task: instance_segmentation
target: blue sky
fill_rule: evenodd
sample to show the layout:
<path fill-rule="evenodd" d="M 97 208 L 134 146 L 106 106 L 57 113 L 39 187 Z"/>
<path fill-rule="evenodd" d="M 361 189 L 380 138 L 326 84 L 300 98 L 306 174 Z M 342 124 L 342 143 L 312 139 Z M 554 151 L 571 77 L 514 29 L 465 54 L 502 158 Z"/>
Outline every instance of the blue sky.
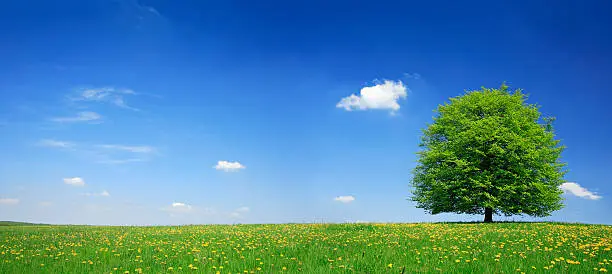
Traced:
<path fill-rule="evenodd" d="M 4 1 L 0 6 L 0 206 L 0 220 L 89 224 L 138 224 L 327 222 L 361 221 L 396 222 L 479 220 L 483 217 L 447 214 L 429 216 L 409 201 L 411 171 L 415 164 L 421 130 L 431 121 L 435 107 L 466 90 L 499 86 L 503 81 L 530 94 L 529 102 L 541 105 L 544 114 L 557 116 L 556 133 L 567 148 L 562 159 L 568 163 L 566 207 L 543 220 L 612 224 L 610 172 L 612 149 L 609 145 L 612 92 L 608 81 L 612 71 L 612 22 L 609 1 L 557 1 L 553 7 L 538 1 L 514 1 L 503 5 L 484 1 L 459 2 L 453 1 L 201 1 L 165 1 L 95 0 L 91 1 Z"/>

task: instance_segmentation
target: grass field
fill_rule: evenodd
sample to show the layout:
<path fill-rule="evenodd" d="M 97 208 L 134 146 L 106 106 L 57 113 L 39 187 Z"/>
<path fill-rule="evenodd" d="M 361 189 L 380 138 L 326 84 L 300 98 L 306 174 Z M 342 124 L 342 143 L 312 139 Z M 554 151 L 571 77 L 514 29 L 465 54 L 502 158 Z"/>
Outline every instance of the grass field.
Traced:
<path fill-rule="evenodd" d="M 0 226 L 0 273 L 154 273 L 177 272 L 219 273 L 346 273 L 538 273 L 542 272 L 561 273 L 591 273 L 612 271 L 612 226 L 545 223 L 495 223 L 491 224 L 343 224 L 331 225 L 313 224 L 208 226 L 154 227 L 27 226 Z"/>

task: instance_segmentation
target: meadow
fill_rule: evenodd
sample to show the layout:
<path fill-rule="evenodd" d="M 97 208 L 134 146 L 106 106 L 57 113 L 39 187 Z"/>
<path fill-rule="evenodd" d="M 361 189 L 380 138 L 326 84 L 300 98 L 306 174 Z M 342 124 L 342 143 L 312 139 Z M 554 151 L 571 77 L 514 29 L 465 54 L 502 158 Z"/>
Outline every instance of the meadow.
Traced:
<path fill-rule="evenodd" d="M 148 227 L 52 226 L 0 226 L 0 273 L 157 273 L 180 272 L 215 273 L 485 273 L 598 273 L 612 270 L 612 226 L 550 223 L 467 223 L 461 224 L 424 223 L 420 224 L 291 224 L 269 225 L 220 225 Z"/>

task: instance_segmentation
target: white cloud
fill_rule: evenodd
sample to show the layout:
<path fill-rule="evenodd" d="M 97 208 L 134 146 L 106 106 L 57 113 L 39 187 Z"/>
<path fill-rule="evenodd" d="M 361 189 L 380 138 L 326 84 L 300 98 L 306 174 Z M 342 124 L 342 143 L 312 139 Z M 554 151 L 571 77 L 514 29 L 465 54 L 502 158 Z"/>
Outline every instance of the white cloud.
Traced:
<path fill-rule="evenodd" d="M 102 118 L 99 114 L 95 112 L 91 112 L 87 111 L 88 112 L 80 112 L 76 115 L 78 116 L 70 117 L 60 117 L 52 118 L 51 120 L 55 122 L 65 123 L 72 122 L 89 122 L 99 120 Z"/>
<path fill-rule="evenodd" d="M 189 210 L 193 207 L 191 205 L 187 205 L 187 204 L 180 202 L 175 202 L 171 204 L 171 207 L 176 209 L 183 210 Z"/>
<path fill-rule="evenodd" d="M 74 146 L 74 144 L 70 142 L 60 141 L 48 139 L 45 139 L 38 142 L 39 147 L 40 146 L 49 147 L 66 148 L 70 148 Z"/>
<path fill-rule="evenodd" d="M 117 145 L 113 145 L 106 144 L 102 145 L 97 145 L 97 147 L 108 149 L 119 150 L 121 150 L 134 153 L 150 153 L 155 151 L 156 150 L 152 147 L 148 146 L 135 146 Z"/>
<path fill-rule="evenodd" d="M 13 198 L 0 198 L 0 205 L 15 205 L 19 203 L 20 201 L 19 199 Z"/>
<path fill-rule="evenodd" d="M 567 193 L 583 198 L 593 200 L 597 200 L 602 198 L 602 196 L 597 195 L 576 183 L 574 182 L 564 182 L 560 187 L 560 189 Z"/>
<path fill-rule="evenodd" d="M 128 89 L 119 89 L 111 87 L 104 87 L 100 88 L 94 88 L 81 90 L 79 95 L 71 99 L 74 101 L 79 101 L 102 102 L 108 103 L 124 108 L 134 110 L 138 110 L 138 109 L 128 106 L 125 101 L 124 96 L 127 95 L 133 95 L 137 94 L 132 90 Z"/>
<path fill-rule="evenodd" d="M 240 163 L 236 161 L 237 162 L 222 161 L 218 161 L 217 165 L 213 167 L 218 170 L 222 170 L 226 172 L 236 171 L 246 168 L 245 166 Z"/>
<path fill-rule="evenodd" d="M 353 196 L 337 196 L 339 197 L 335 197 L 334 200 L 340 202 L 345 203 L 349 203 L 354 201 L 355 199 L 355 197 Z"/>
<path fill-rule="evenodd" d="M 85 183 L 83 179 L 78 177 L 74 177 L 72 178 L 65 178 L 63 179 L 64 183 L 70 185 L 74 186 L 81 187 L 85 185 Z"/>
<path fill-rule="evenodd" d="M 400 81 L 395 82 L 390 80 L 385 80 L 384 83 L 377 83 L 376 85 L 362 88 L 359 95 L 351 94 L 350 96 L 342 98 L 340 102 L 335 106 L 338 108 L 342 108 L 348 111 L 356 110 L 379 109 L 391 110 L 392 113 L 400 109 L 399 100 L 407 97 L 407 89 L 404 84 Z"/>
<path fill-rule="evenodd" d="M 167 211 L 171 213 L 187 213 L 192 211 L 193 209 L 194 208 L 190 205 L 186 204 L 182 202 L 174 202 L 169 206 L 167 207 L 162 209 L 162 210 Z"/>

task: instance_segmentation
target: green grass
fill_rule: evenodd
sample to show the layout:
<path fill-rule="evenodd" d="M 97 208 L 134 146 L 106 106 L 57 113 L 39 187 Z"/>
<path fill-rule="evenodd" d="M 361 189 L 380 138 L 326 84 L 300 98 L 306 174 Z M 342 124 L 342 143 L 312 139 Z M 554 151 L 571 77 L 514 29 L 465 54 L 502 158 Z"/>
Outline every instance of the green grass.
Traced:
<path fill-rule="evenodd" d="M 0 226 L 0 273 L 132 273 L 198 272 L 203 273 L 279 273 L 283 272 L 324 273 L 463 273 L 590 273 L 612 269 L 612 226 L 548 223 L 498 223 L 488 224 L 474 223 L 456 224 L 346 224 L 330 225 L 310 224 L 264 225 L 153 227 L 34 226 Z"/>

